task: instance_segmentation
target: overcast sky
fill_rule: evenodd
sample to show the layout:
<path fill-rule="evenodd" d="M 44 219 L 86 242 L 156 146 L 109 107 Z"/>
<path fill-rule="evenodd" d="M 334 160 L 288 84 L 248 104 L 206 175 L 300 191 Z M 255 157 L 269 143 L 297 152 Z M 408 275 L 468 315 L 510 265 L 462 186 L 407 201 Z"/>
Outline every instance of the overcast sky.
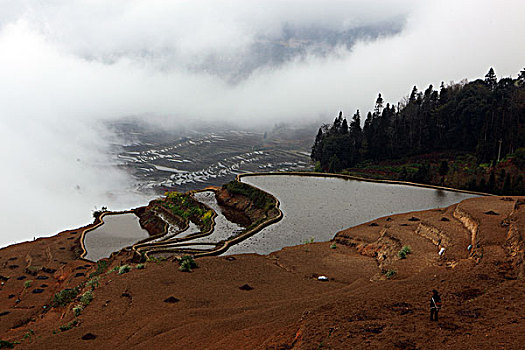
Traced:
<path fill-rule="evenodd" d="M 193 120 L 228 121 L 243 126 L 287 120 L 291 122 L 329 120 L 340 110 L 350 115 L 358 108 L 365 112 L 372 107 L 379 91 L 388 102 L 396 102 L 409 93 L 413 84 L 423 89 L 430 84 L 482 77 L 492 65 L 499 77 L 515 75 L 525 66 L 525 1 L 423 1 L 419 0 L 365 1 L 322 0 L 316 1 L 158 1 L 154 0 L 48 1 L 0 1 L 0 131 L 1 163 L 0 246 L 88 223 L 93 206 L 109 205 L 114 210 L 147 203 L 148 195 L 129 192 L 132 181 L 127 175 L 110 167 L 108 135 L 101 127 L 101 122 L 132 116 L 169 121 L 172 126 Z"/>

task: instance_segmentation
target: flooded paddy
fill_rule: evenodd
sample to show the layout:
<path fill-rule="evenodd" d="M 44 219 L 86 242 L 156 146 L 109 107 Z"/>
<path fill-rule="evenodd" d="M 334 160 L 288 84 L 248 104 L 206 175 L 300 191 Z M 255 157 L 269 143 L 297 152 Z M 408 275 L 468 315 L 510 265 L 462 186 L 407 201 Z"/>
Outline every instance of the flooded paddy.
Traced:
<path fill-rule="evenodd" d="M 109 257 L 113 252 L 118 251 L 148 237 L 148 232 L 140 227 L 139 218 L 133 213 L 106 215 L 103 218 L 104 224 L 91 231 L 85 233 L 84 241 L 84 245 L 87 252 L 85 259 L 93 261 Z"/>
<path fill-rule="evenodd" d="M 311 169 L 309 154 L 313 136 L 317 130 L 317 126 L 298 130 L 276 130 L 267 133 L 232 130 L 195 131 L 186 131 L 176 135 L 169 133 L 152 135 L 150 129 L 144 129 L 139 125 L 117 124 L 111 127 L 126 143 L 116 149 L 115 159 L 118 165 L 128 170 L 137 179 L 137 190 L 162 193 L 167 189 L 175 189 L 179 191 L 198 190 L 210 185 L 221 185 L 234 179 L 237 174 L 249 172 L 266 171 L 292 171 Z"/>
<path fill-rule="evenodd" d="M 255 235 L 229 249 L 226 254 L 249 253 L 267 254 L 287 246 L 301 244 L 312 238 L 316 241 L 328 241 L 340 230 L 367 222 L 380 217 L 393 214 L 444 207 L 478 195 L 405 185 L 368 182 L 332 177 L 298 176 L 290 175 L 261 175 L 243 177 L 241 181 L 259 188 L 277 197 L 284 215 L 283 219 L 277 223 L 267 227 Z"/>
<path fill-rule="evenodd" d="M 217 216 L 215 218 L 215 226 L 213 231 L 210 235 L 192 240 L 190 241 L 193 243 L 214 242 L 218 242 L 222 240 L 225 240 L 233 235 L 238 233 L 242 231 L 243 227 L 237 224 L 230 221 L 223 215 L 220 207 L 215 197 L 215 193 L 212 191 L 202 191 L 194 194 L 194 198 L 198 201 L 206 205 L 216 212 Z"/>
<path fill-rule="evenodd" d="M 283 216 L 282 220 L 265 228 L 251 237 L 230 248 L 225 254 L 252 253 L 267 254 L 287 246 L 301 244 L 311 240 L 318 241 L 329 241 L 338 231 L 367 222 L 380 217 L 400 213 L 445 207 L 478 195 L 451 191 L 405 185 L 369 182 L 333 177 L 282 175 L 275 175 L 259 175 L 242 177 L 241 181 L 266 191 L 279 199 Z M 176 225 L 169 227 L 167 234 L 151 241 L 161 243 L 163 247 L 151 247 L 152 251 L 161 249 L 190 250 L 205 250 L 213 248 L 217 242 L 223 241 L 241 232 L 243 227 L 230 221 L 224 216 L 213 191 L 204 191 L 193 194 L 195 199 L 213 209 L 216 213 L 214 231 L 207 236 L 184 240 L 188 236 L 201 232 L 193 222 L 182 233 Z M 148 232 L 140 227 L 138 217 L 130 213 L 104 216 L 104 224 L 92 231 L 86 233 L 84 242 L 87 253 L 86 259 L 94 261 L 103 258 L 109 257 L 111 253 L 132 245 L 139 241 L 149 237 Z"/>
<path fill-rule="evenodd" d="M 214 248 L 217 242 L 225 240 L 233 235 L 241 232 L 245 228 L 228 220 L 223 214 L 213 191 L 201 191 L 193 195 L 196 200 L 206 205 L 216 212 L 214 229 L 209 235 L 188 240 L 180 240 L 201 232 L 199 227 L 192 221 L 183 232 L 178 226 L 171 225 L 165 215 L 160 215 L 163 221 L 169 224 L 166 234 L 144 243 L 143 247 L 157 243 L 163 246 L 152 246 L 148 249 L 152 251 L 166 249 L 178 249 L 183 250 L 187 249 L 208 250 Z M 86 233 L 84 240 L 85 248 L 87 252 L 86 259 L 94 261 L 104 258 L 109 257 L 111 253 L 132 245 L 144 239 L 149 237 L 148 232 L 140 227 L 139 218 L 130 212 L 129 214 L 107 215 L 103 217 L 104 223 L 92 231 Z"/>

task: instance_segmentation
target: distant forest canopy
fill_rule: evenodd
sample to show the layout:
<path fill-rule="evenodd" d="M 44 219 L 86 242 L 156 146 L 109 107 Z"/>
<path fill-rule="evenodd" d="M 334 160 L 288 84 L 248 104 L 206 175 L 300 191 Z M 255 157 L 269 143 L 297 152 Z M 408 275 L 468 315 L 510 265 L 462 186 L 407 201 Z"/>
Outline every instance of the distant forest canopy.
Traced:
<path fill-rule="evenodd" d="M 311 158 L 315 161 L 319 170 L 334 172 L 353 167 L 362 161 L 376 161 L 421 155 L 436 152 L 446 152 L 455 151 L 474 154 L 478 164 L 497 161 L 525 146 L 525 69 L 520 72 L 517 79 L 503 78 L 498 81 L 494 71 L 491 67 L 484 79 L 448 85 L 442 83 L 438 91 L 431 85 L 424 91 L 419 91 L 415 85 L 409 95 L 395 105 L 385 103 L 380 93 L 377 99 L 374 110 L 367 113 L 363 128 L 361 125 L 361 116 L 358 109 L 349 122 L 341 112 L 332 125 L 323 125 L 319 130 L 312 148 Z"/>

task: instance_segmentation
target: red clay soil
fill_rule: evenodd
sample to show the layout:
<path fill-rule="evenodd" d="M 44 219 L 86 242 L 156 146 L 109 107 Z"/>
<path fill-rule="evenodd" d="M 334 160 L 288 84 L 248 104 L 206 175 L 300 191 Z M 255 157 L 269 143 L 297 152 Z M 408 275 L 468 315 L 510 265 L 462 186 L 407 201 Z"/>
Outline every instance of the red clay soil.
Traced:
<path fill-rule="evenodd" d="M 94 299 L 76 318 L 71 309 L 80 301 L 74 301 L 65 307 L 51 308 L 49 302 L 55 292 L 84 283 L 95 268 L 94 264 L 76 258 L 77 234 L 65 232 L 53 237 L 11 246 L 0 250 L 0 339 L 21 342 L 16 348 L 27 349 L 301 349 L 479 349 L 523 349 L 525 338 L 525 286 L 523 280 L 523 231 L 525 208 L 516 198 L 487 197 L 468 200 L 448 208 L 390 216 L 337 233 L 333 241 L 290 247 L 266 256 L 252 254 L 198 259 L 199 267 L 188 273 L 179 271 L 177 261 L 145 262 L 145 269 L 137 269 L 134 263 L 129 273 L 110 272 L 101 274 L 99 285 L 93 292 Z M 433 287 L 440 291 L 443 301 L 438 323 L 429 321 L 429 301 Z M 111 267 L 126 264 L 130 258 L 129 252 L 122 252 L 110 260 Z M 398 258 L 398 250 L 408 244 L 412 252 L 404 259 Z M 67 331 L 58 329 L 74 320 L 78 322 Z M 384 276 L 388 271 L 397 271 L 390 279 Z M 320 275 L 328 276 L 328 281 L 318 281 Z M 28 289 L 23 286 L 28 279 L 33 281 Z M 437 254 L 441 247 L 446 249 L 442 257 Z M 36 288 L 43 289 L 42 293 L 32 293 Z M 466 248 L 474 242 L 471 252 Z"/>

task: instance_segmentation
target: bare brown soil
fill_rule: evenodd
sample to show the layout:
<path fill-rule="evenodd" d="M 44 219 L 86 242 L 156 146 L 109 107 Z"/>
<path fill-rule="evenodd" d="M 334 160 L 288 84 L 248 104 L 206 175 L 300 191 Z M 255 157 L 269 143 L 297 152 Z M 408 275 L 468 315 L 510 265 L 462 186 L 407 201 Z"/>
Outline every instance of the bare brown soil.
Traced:
<path fill-rule="evenodd" d="M 144 269 L 137 269 L 134 263 L 130 272 L 123 274 L 112 272 L 102 274 L 92 302 L 75 318 L 72 309 L 80 301 L 74 301 L 66 306 L 53 308 L 48 305 L 55 292 L 85 283 L 95 268 L 94 264 L 78 259 L 79 233 L 67 231 L 51 237 L 0 249 L 0 339 L 21 342 L 16 348 L 29 349 L 309 349 L 522 349 L 525 339 L 525 285 L 523 281 L 523 228 L 525 224 L 525 206 L 516 198 L 486 197 L 467 200 L 448 208 L 389 216 L 337 233 L 332 242 L 314 243 L 286 248 L 267 256 L 251 255 L 198 258 L 199 267 L 190 273 L 178 271 L 178 263 L 170 260 L 146 263 Z M 438 322 L 429 321 L 429 301 L 433 287 L 441 292 L 443 303 Z M 132 255 L 122 251 L 111 259 L 109 268 L 128 263 Z M 407 244 L 412 252 L 404 259 L 398 258 L 398 251 Z M 58 328 L 76 319 L 77 324 L 63 331 Z M 390 279 L 385 276 L 387 271 L 397 271 Z M 439 248 L 446 248 L 443 257 L 438 255 Z M 328 281 L 318 281 L 320 275 L 328 276 Z M 30 287 L 23 287 L 26 280 L 33 280 Z"/>
<path fill-rule="evenodd" d="M 215 192 L 217 201 L 223 210 L 223 214 L 230 220 L 244 226 L 248 226 L 253 223 L 265 217 L 266 213 L 261 209 L 257 208 L 247 197 L 239 194 L 233 194 L 223 187 L 218 187 Z"/>
<path fill-rule="evenodd" d="M 139 217 L 139 222 L 142 228 L 146 230 L 152 236 L 163 234 L 167 231 L 166 223 L 159 218 L 155 213 L 152 208 L 152 204 L 151 203 L 147 206 L 134 209 L 134 213 Z"/>

